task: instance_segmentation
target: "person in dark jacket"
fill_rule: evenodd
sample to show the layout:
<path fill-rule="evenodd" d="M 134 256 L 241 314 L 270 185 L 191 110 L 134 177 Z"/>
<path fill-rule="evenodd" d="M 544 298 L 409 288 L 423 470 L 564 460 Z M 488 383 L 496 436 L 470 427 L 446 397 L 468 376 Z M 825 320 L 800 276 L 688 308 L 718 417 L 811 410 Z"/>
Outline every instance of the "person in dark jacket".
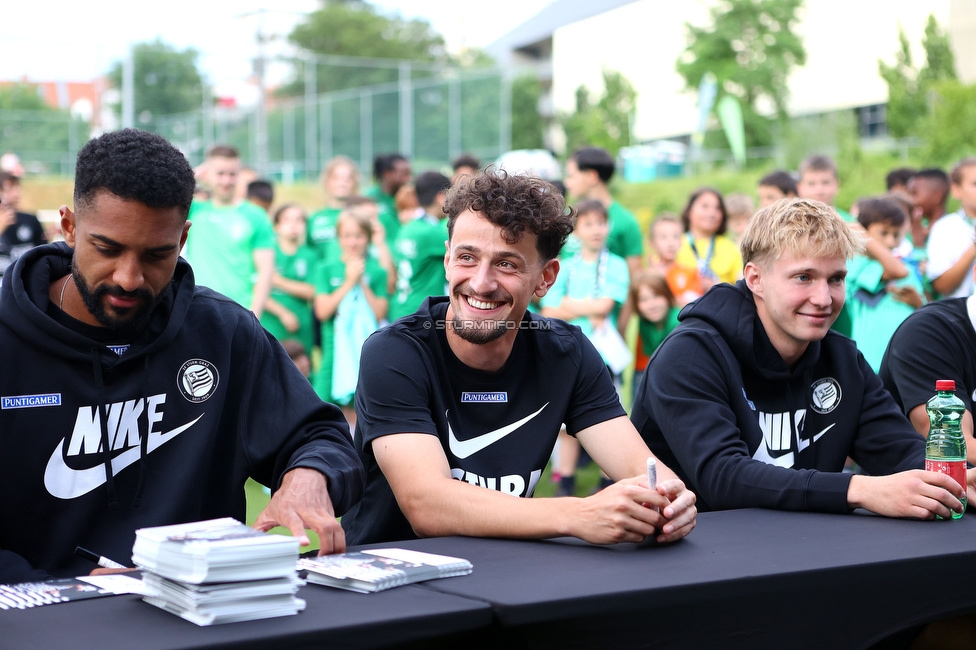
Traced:
<path fill-rule="evenodd" d="M 655 455 L 672 468 L 698 496 L 699 509 L 712 510 L 752 507 L 839 512 L 859 507 L 882 515 L 930 519 L 960 510 L 965 488 L 942 474 L 924 471 L 924 443 L 851 341 L 829 330 L 845 300 L 846 261 L 862 248 L 860 240 L 832 208 L 813 200 L 783 199 L 758 212 L 747 228 L 741 245 L 745 278 L 734 285 L 718 285 L 682 311 L 679 325 L 651 357 L 631 418 Z M 865 474 L 843 473 L 847 457 L 853 458 Z M 976 484 L 976 470 L 970 470 L 967 480 L 971 494 Z"/>
<path fill-rule="evenodd" d="M 282 524 L 307 545 L 306 528 L 319 533 L 322 553 L 345 550 L 344 534 L 336 518 L 362 497 L 364 473 L 339 408 L 320 401 L 278 343 L 266 333 L 252 314 L 229 299 L 195 284 L 190 265 L 178 256 L 190 226 L 187 216 L 194 188 L 193 172 L 183 155 L 158 135 L 127 129 L 92 139 L 78 155 L 73 208 L 60 208 L 65 241 L 31 249 L 11 267 L 0 290 L 0 353 L 8 370 L 0 378 L 0 520 L 0 583 L 88 574 L 94 567 L 73 553 L 78 545 L 125 563 L 130 558 L 135 529 L 228 516 L 245 517 L 244 483 L 249 476 L 274 489 L 271 500 L 254 525 L 263 531 Z"/>

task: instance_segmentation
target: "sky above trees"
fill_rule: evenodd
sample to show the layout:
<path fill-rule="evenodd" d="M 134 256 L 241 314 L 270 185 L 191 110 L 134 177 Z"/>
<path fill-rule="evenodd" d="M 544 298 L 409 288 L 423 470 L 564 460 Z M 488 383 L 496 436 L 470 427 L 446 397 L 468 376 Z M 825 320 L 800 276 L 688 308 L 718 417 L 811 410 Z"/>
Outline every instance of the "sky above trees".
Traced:
<path fill-rule="evenodd" d="M 255 35 L 260 21 L 266 34 L 278 36 L 281 42 L 303 15 L 320 7 L 318 0 L 167 0 L 166 11 L 160 11 L 151 3 L 134 3 L 129 0 L 93 0 L 83 3 L 59 3 L 56 12 L 46 3 L 30 2 L 5 3 L 0 29 L 0 80 L 19 80 L 25 76 L 34 81 L 59 80 L 86 81 L 108 72 L 133 44 L 160 39 L 178 49 L 195 48 L 200 54 L 200 69 L 211 84 L 249 75 L 252 57 L 256 54 Z M 407 18 L 423 18 L 431 22 L 435 30 L 444 35 L 449 46 L 483 47 L 541 10 L 553 0 L 496 0 L 491 3 L 460 3 L 449 0 L 377 0 L 371 3 L 385 11 L 398 11 Z"/>

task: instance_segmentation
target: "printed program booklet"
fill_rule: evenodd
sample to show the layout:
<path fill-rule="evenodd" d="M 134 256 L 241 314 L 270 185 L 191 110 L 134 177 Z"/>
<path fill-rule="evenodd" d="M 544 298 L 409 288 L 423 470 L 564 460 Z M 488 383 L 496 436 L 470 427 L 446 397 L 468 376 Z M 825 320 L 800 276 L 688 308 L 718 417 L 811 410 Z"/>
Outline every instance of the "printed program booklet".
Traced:
<path fill-rule="evenodd" d="M 190 584 L 170 580 L 147 572 L 143 578 L 146 602 L 202 626 L 297 614 L 305 608 L 305 601 L 296 597 L 297 589 L 305 583 L 294 574 L 290 577 L 224 583 Z"/>
<path fill-rule="evenodd" d="M 195 584 L 286 577 L 295 573 L 295 563 L 298 557 L 299 541 L 294 537 L 262 533 L 232 518 L 221 518 L 212 520 L 140 529 L 136 531 L 132 560 L 139 568 L 173 580 Z"/>
<path fill-rule="evenodd" d="M 473 571 L 471 563 L 464 559 L 398 548 L 385 548 L 331 555 L 303 558 L 299 560 L 299 568 L 307 571 L 307 582 L 364 593 L 375 592 L 407 584 L 439 578 L 466 575 Z"/>
<path fill-rule="evenodd" d="M 120 574 L 108 574 L 104 575 L 57 579 L 43 582 L 34 582 L 0 585 L 0 610 L 23 609 L 78 600 L 125 594 L 142 593 L 142 583 L 138 578 Z"/>
<path fill-rule="evenodd" d="M 268 534 L 255 530 L 232 518 L 212 520 L 137 530 L 133 551 L 133 562 L 143 570 L 144 601 L 199 625 L 210 625 L 297 614 L 304 609 L 306 603 L 295 595 L 303 582 L 296 574 L 299 542 L 295 537 Z"/>

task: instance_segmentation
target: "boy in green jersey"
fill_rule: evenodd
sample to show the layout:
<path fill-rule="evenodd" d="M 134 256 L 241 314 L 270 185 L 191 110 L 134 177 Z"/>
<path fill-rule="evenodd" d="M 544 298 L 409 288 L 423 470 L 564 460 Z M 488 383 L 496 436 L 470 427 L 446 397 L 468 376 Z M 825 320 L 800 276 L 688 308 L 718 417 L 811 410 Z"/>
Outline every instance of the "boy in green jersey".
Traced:
<path fill-rule="evenodd" d="M 599 200 L 606 208 L 609 220 L 609 231 L 607 246 L 610 252 L 626 260 L 630 274 L 634 274 L 640 269 L 643 252 L 643 240 L 638 223 L 634 215 L 611 197 L 608 186 L 615 170 L 614 158 L 607 151 L 594 147 L 587 147 L 575 151 L 566 163 L 565 185 L 570 197 L 578 201 L 588 199 Z M 579 248 L 578 241 L 571 238 L 563 250 L 561 258 L 569 258 L 576 254 Z"/>
<path fill-rule="evenodd" d="M 403 227 L 395 240 L 391 251 L 396 265 L 397 278 L 394 296 L 390 302 L 389 317 L 390 323 L 400 317 L 413 313 L 428 296 L 439 296 L 445 293 L 446 278 L 444 265 L 445 243 L 448 237 L 443 203 L 451 183 L 447 177 L 437 172 L 429 171 L 420 175 L 415 182 L 418 199 L 424 211 L 423 215 Z"/>
<path fill-rule="evenodd" d="M 366 190 L 365 196 L 374 199 L 380 208 L 379 217 L 389 241 L 394 240 L 401 226 L 395 201 L 396 194 L 401 187 L 409 183 L 412 175 L 410 165 L 405 156 L 395 153 L 377 155 L 374 161 L 373 170 L 375 185 Z"/>

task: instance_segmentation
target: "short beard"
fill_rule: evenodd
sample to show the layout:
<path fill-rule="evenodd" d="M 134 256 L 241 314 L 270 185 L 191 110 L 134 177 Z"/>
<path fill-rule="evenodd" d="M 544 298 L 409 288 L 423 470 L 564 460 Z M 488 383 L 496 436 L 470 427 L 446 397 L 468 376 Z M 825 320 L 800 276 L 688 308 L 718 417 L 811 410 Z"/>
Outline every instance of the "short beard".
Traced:
<path fill-rule="evenodd" d="M 474 344 L 482 345 L 490 343 L 502 337 L 509 329 L 505 322 L 497 322 L 494 328 L 489 329 L 477 327 L 472 327 L 468 326 L 466 321 L 455 315 L 452 320 L 452 326 L 453 330 L 461 339 Z"/>
<path fill-rule="evenodd" d="M 75 286 L 86 308 L 99 323 L 105 327 L 124 337 L 133 337 L 146 328 L 156 307 L 162 299 L 162 293 L 154 297 L 147 289 L 140 289 L 128 293 L 118 286 L 113 287 L 101 286 L 93 290 L 89 288 L 83 276 L 79 271 L 73 258 L 72 263 L 72 275 Z M 110 314 L 104 307 L 104 298 L 107 294 L 121 297 L 142 299 L 143 304 L 128 319 L 122 320 Z"/>

